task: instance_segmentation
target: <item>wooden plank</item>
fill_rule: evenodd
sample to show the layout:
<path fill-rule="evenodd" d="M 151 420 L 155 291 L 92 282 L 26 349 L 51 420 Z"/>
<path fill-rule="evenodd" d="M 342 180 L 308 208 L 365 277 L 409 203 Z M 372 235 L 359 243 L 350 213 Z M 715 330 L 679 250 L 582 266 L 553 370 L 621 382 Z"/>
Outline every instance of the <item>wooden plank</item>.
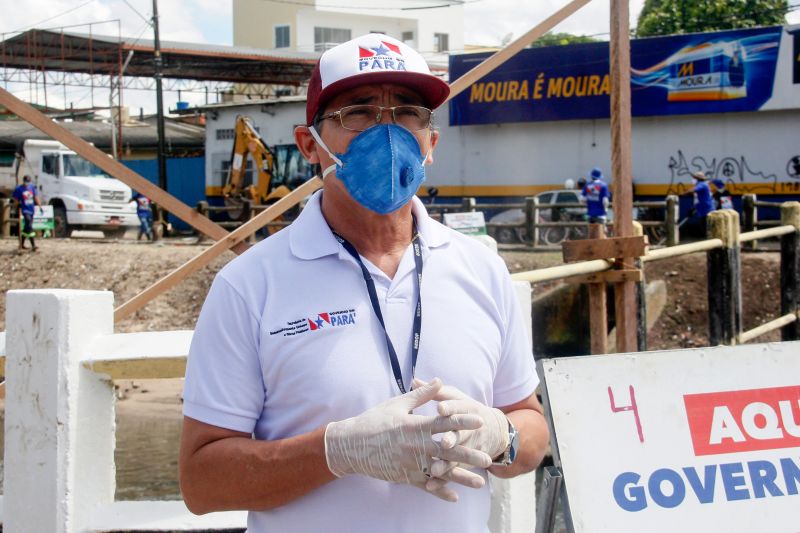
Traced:
<path fill-rule="evenodd" d="M 633 235 L 632 218 L 632 193 L 631 116 L 630 65 L 629 0 L 611 0 L 610 9 L 610 34 L 611 124 L 613 193 L 614 199 L 615 237 L 628 237 Z M 615 284 L 615 299 L 617 342 L 617 350 L 621 352 L 633 352 L 637 351 L 636 298 L 636 284 L 631 282 Z"/>
<path fill-rule="evenodd" d="M 620 270 L 611 270 L 599 273 L 565 278 L 564 281 L 568 283 L 579 284 L 585 283 L 589 284 L 602 283 L 612 284 L 630 282 L 640 282 L 644 280 L 644 276 L 642 271 L 637 269 L 622 269 Z"/>
<path fill-rule="evenodd" d="M 564 262 L 569 262 L 598 259 L 639 257 L 646 254 L 646 244 L 644 236 L 632 236 L 630 237 L 617 237 L 605 239 L 592 239 L 569 241 L 565 241 L 562 246 Z"/>
<path fill-rule="evenodd" d="M 63 127 L 28 104 L 17 98 L 0 87 L 0 104 L 33 126 L 66 146 L 114 177 L 150 198 L 153 202 L 175 215 L 199 231 L 218 241 L 229 233 L 184 203 Z M 250 248 L 246 242 L 237 243 L 233 251 L 240 254 Z"/>
<path fill-rule="evenodd" d="M 608 346 L 607 299 L 606 284 L 602 281 L 591 283 L 588 288 L 589 295 L 590 333 L 590 349 L 592 354 L 607 354 Z M 601 242 L 605 237 L 605 230 L 603 226 L 599 224 L 593 224 L 589 226 L 589 237 L 596 242 Z M 608 271 L 596 274 L 590 274 L 589 276 L 607 275 Z"/>
<path fill-rule="evenodd" d="M 447 101 L 455 97 L 481 78 L 495 69 L 564 20 L 592 0 L 574 0 L 505 47 L 486 59 L 475 67 L 450 84 L 450 94 Z"/>
<path fill-rule="evenodd" d="M 117 308 L 114 314 L 114 318 L 116 322 L 130 315 L 157 296 L 176 285 L 201 268 L 207 265 L 214 259 L 262 227 L 282 214 L 302 199 L 322 186 L 322 180 L 315 176 L 262 212 L 254 218 L 220 240 L 200 254 L 174 270 L 140 293 Z"/>

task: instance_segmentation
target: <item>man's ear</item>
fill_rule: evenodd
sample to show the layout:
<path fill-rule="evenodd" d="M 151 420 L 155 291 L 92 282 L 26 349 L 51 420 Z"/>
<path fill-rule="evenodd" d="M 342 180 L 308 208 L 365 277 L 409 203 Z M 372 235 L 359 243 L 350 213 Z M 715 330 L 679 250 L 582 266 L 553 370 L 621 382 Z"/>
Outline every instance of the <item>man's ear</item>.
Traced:
<path fill-rule="evenodd" d="M 296 127 L 294 130 L 294 134 L 296 145 L 303 156 L 310 164 L 319 164 L 320 160 L 316 148 L 316 143 L 307 126 L 302 125 Z"/>
<path fill-rule="evenodd" d="M 433 154 L 434 150 L 438 143 L 439 137 L 439 131 L 435 130 L 431 130 L 430 139 L 430 149 L 427 156 L 425 163 L 429 165 L 433 163 Z"/>

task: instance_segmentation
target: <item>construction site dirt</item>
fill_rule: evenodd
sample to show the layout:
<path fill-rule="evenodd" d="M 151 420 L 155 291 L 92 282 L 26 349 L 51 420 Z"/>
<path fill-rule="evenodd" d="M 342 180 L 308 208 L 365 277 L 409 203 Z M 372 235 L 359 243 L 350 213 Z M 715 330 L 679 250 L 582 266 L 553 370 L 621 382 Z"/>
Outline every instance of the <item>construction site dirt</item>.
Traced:
<path fill-rule="evenodd" d="M 115 305 L 119 305 L 205 249 L 210 243 L 195 246 L 195 238 L 190 237 L 183 239 L 170 239 L 151 244 L 131 239 L 108 241 L 90 238 L 40 241 L 38 252 L 18 251 L 16 239 L 0 239 L 0 331 L 5 329 L 5 292 L 14 289 L 59 288 L 109 290 L 114 293 Z M 645 264 L 646 281 L 664 280 L 668 302 L 648 333 L 648 350 L 707 346 L 707 295 L 705 254 L 700 253 L 669 260 Z M 153 331 L 175 329 L 192 329 L 214 275 L 235 255 L 229 251 L 204 269 L 116 325 L 117 332 Z M 748 329 L 779 316 L 779 253 L 743 253 L 742 261 L 743 328 Z M 561 264 L 560 254 L 509 250 L 500 250 L 511 272 L 531 270 Z M 779 340 L 779 332 L 760 337 L 759 342 Z M 534 292 L 539 293 L 547 287 L 537 286 Z"/>

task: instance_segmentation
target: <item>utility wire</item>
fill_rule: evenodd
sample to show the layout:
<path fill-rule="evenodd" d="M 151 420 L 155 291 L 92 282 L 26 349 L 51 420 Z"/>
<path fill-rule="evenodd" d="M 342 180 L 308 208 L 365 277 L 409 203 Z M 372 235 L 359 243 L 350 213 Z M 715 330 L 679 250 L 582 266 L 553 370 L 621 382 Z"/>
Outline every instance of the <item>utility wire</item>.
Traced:
<path fill-rule="evenodd" d="M 47 22 L 68 14 L 73 12 L 95 1 L 93 0 L 87 0 L 87 1 L 65 11 L 58 14 L 16 30 L 9 32 L 3 32 L 6 33 L 14 33 L 21 32 Z"/>
<path fill-rule="evenodd" d="M 143 15 L 127 0 L 122 0 L 127 6 L 143 20 L 149 25 L 152 25 L 152 16 L 151 18 L 147 18 Z"/>

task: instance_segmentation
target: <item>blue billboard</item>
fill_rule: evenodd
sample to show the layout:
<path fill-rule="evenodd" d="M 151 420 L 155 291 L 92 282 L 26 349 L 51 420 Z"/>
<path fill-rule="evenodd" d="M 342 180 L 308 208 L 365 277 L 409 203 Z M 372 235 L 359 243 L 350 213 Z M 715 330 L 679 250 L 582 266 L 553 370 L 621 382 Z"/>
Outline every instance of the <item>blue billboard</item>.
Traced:
<path fill-rule="evenodd" d="M 782 27 L 773 27 L 631 40 L 631 69 L 632 113 L 637 116 L 757 111 L 772 95 Z M 525 49 L 457 96 L 450 102 L 450 126 L 517 122 L 609 118 L 610 110 L 609 43 L 600 42 L 541 48 Z M 484 53 L 450 56 L 450 79 L 454 81 L 492 54 Z"/>

